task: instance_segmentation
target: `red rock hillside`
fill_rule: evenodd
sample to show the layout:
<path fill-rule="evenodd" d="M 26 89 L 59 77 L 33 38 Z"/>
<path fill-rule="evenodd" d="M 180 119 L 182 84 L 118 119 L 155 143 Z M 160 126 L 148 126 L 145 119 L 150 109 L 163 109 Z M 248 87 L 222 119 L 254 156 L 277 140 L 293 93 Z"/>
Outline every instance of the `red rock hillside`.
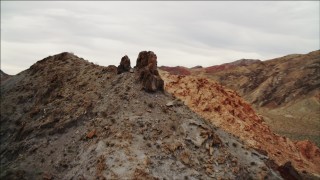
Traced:
<path fill-rule="evenodd" d="M 302 172 L 304 171 L 312 173 L 318 177 L 320 173 L 320 157 L 319 148 L 310 142 L 300 142 L 296 144 L 289 139 L 275 134 L 271 131 L 268 125 L 266 125 L 263 119 L 257 115 L 250 105 L 246 102 L 234 91 L 225 88 L 221 85 L 212 80 L 191 76 L 184 76 L 170 75 L 165 72 L 161 72 L 161 75 L 165 82 L 165 88 L 167 91 L 183 101 L 188 106 L 194 111 L 213 124 L 222 128 L 243 140 L 247 145 L 263 152 L 278 165 L 284 165 L 286 162 L 291 161 L 293 166 L 298 170 Z"/>

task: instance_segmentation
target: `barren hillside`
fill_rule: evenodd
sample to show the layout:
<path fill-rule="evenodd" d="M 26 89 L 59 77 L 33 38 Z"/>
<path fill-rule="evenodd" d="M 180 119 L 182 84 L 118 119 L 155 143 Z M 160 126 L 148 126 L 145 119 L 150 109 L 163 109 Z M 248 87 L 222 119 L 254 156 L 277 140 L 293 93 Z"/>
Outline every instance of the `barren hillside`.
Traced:
<path fill-rule="evenodd" d="M 0 76 L 1 80 L 0 78 L 1 82 L 1 83 L 10 78 L 12 76 L 5 73 L 1 70 L 0 71 Z"/>
<path fill-rule="evenodd" d="M 320 90 L 320 50 L 304 54 L 294 54 L 266 61 L 242 59 L 234 62 L 210 67 L 193 69 L 183 69 L 193 75 L 212 79 L 227 87 L 236 91 L 247 101 L 253 104 L 253 108 L 260 114 L 264 116 L 265 121 L 270 125 L 271 129 L 277 133 L 291 138 L 295 140 L 303 140 L 308 139 L 320 146 Z M 180 74 L 173 68 L 168 67 L 164 69 L 172 74 Z M 186 75 L 185 73 L 180 75 Z"/>
<path fill-rule="evenodd" d="M 161 74 L 165 81 L 165 89 L 181 100 L 195 112 L 203 117 L 209 122 L 217 126 L 238 137 L 251 147 L 256 149 L 263 153 L 280 165 L 285 164 L 288 160 L 291 161 L 294 166 L 301 171 L 312 172 L 318 174 L 320 173 L 320 150 L 313 144 L 307 141 L 296 143 L 285 137 L 280 136 L 273 133 L 263 119 L 257 115 L 251 106 L 246 102 L 235 92 L 225 88 L 216 82 L 205 78 L 201 78 L 194 76 L 171 75 L 167 73 L 163 72 Z"/>
<path fill-rule="evenodd" d="M 316 166 L 299 175 L 289 163 L 283 166 L 279 166 L 272 162 L 267 155 L 250 147 L 246 143 L 200 117 L 181 102 L 163 90 L 163 82 L 157 70 L 157 58 L 154 53 L 144 51 L 139 54 L 135 68 L 131 69 L 129 57 L 124 56 L 119 66 L 101 67 L 69 53 L 63 53 L 45 58 L 1 84 L 1 124 L 0 135 L 1 179 L 222 179 L 273 179 L 311 177 L 307 172 L 313 172 L 317 170 Z M 226 97 L 224 92 L 234 93 L 219 86 L 221 91 L 215 95 L 220 98 Z M 257 118 L 252 109 L 241 114 L 244 116 Z M 247 103 L 238 104 L 238 109 L 247 109 Z M 216 115 L 228 121 L 230 114 Z M 311 165 L 302 160 L 307 169 Z M 237 100 L 242 101 L 237 95 Z M 221 105 L 223 110 L 226 105 Z"/>

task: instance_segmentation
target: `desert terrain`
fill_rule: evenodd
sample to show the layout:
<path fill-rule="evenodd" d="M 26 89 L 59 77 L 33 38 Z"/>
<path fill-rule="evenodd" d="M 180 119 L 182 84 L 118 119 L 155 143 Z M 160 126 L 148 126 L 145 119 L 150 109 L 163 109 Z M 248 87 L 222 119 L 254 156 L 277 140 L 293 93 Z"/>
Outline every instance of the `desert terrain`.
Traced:
<path fill-rule="evenodd" d="M 285 104 L 291 100 L 273 98 L 269 101 L 259 105 L 255 100 L 261 96 L 251 96 L 253 101 L 234 90 L 213 77 L 208 78 L 202 67 L 193 69 L 202 71 L 204 76 L 182 75 L 173 75 L 167 72 L 158 70 L 157 64 L 159 60 L 153 51 L 142 51 L 137 56 L 135 67 L 131 66 L 130 57 L 124 56 L 120 61 L 120 65 L 100 66 L 73 54 L 66 52 L 44 58 L 18 74 L 1 81 L 1 98 L 0 155 L 1 159 L 0 170 L 0 179 L 316 179 L 320 177 L 320 149 L 310 141 L 294 141 L 289 138 L 274 133 L 267 122 L 272 120 L 271 115 L 269 120 L 255 111 L 255 107 L 271 108 Z M 309 82 L 315 86 L 299 91 L 295 97 L 310 91 L 310 97 L 320 97 L 312 94 L 318 90 L 318 79 L 314 78 Z M 311 62 L 310 69 L 314 68 Z M 319 62 L 316 58 L 315 65 Z M 296 87 L 302 87 L 301 83 Z"/>

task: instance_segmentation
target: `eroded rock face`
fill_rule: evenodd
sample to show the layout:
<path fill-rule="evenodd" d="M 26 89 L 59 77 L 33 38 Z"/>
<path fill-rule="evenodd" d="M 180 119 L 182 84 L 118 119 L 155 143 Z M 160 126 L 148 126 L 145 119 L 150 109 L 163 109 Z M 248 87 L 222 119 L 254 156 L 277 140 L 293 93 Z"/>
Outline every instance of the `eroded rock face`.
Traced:
<path fill-rule="evenodd" d="M 164 89 L 164 82 L 161 78 L 158 72 L 157 67 L 157 56 L 151 51 L 143 51 L 141 52 L 140 52 L 138 57 L 136 67 L 140 73 L 139 78 L 139 79 L 142 83 L 143 87 L 144 90 L 148 92 L 155 92 L 158 90 L 163 91 Z"/>
<path fill-rule="evenodd" d="M 117 69 L 119 75 L 120 74 L 124 72 L 128 72 L 131 68 L 130 60 L 128 56 L 126 55 L 123 57 L 122 58 L 120 64 Z"/>

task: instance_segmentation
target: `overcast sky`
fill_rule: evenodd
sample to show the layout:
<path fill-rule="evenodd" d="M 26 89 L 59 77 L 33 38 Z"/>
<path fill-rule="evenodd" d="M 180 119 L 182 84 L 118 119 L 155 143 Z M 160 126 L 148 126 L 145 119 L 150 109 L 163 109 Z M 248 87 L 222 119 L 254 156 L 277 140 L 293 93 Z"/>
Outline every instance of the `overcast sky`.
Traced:
<path fill-rule="evenodd" d="M 72 52 L 78 56 L 100 65 L 118 65 L 122 56 L 128 55 L 131 60 L 132 67 L 134 66 L 139 52 L 143 50 L 152 50 L 158 55 L 158 65 L 175 66 L 179 65 L 189 67 L 198 65 L 207 66 L 215 65 L 233 61 L 243 58 L 258 59 L 265 60 L 294 53 L 306 53 L 319 49 L 319 1 L 308 2 L 304 1 L 297 2 L 291 1 L 273 2 L 213 2 L 207 1 L 197 2 L 193 1 L 177 2 L 147 2 L 143 1 L 137 2 L 106 2 L 102 1 L 90 2 L 76 2 L 72 1 L 64 2 L 17 2 L 1 1 L 1 69 L 8 74 L 15 74 L 28 68 L 37 61 L 49 56 L 63 52 Z"/>

